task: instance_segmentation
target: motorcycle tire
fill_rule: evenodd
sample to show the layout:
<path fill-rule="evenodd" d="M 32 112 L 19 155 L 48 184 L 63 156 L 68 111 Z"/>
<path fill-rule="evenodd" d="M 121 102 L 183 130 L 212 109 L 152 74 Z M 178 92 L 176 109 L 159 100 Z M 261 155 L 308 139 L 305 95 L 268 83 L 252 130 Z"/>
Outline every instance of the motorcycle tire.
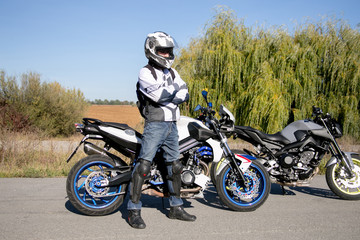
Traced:
<path fill-rule="evenodd" d="M 337 163 L 330 166 L 326 169 L 326 180 L 329 187 L 336 195 L 343 199 L 348 200 L 360 200 L 360 159 L 359 155 L 357 156 L 353 155 L 352 158 L 354 165 L 353 173 L 356 175 L 352 178 L 348 178 L 344 168 L 341 164 Z"/>
<path fill-rule="evenodd" d="M 93 216 L 103 216 L 112 213 L 118 209 L 123 202 L 126 190 L 128 184 L 122 184 L 121 186 L 100 188 L 96 186 L 102 181 L 106 181 L 110 176 L 109 172 L 100 171 L 102 170 L 115 167 L 114 161 L 109 157 L 101 155 L 91 155 L 80 160 L 73 166 L 68 175 L 66 183 L 66 187 L 67 195 L 71 203 L 77 210 L 86 215 Z M 120 195 L 115 195 L 119 193 L 123 193 Z"/>
<path fill-rule="evenodd" d="M 253 211 L 260 207 L 265 202 L 269 195 L 271 186 L 269 175 L 262 165 L 254 160 L 251 164 L 249 168 L 245 171 L 244 176 L 249 185 L 249 189 L 244 189 L 236 178 L 236 175 L 230 165 L 228 165 L 222 169 L 219 175 L 216 180 L 217 182 L 217 191 L 220 198 L 223 203 L 232 210 L 236 211 L 245 212 Z"/>

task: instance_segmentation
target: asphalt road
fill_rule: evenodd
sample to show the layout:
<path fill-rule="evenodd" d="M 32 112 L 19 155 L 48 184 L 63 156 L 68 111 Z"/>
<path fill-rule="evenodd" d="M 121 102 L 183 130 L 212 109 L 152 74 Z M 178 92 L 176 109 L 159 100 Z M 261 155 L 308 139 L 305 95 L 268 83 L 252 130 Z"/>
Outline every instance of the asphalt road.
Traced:
<path fill-rule="evenodd" d="M 346 239 L 360 239 L 360 201 L 349 201 L 341 200 L 330 191 L 326 184 L 324 176 L 317 176 L 309 187 L 286 188 L 286 195 L 283 195 L 280 187 L 273 184 L 270 196 L 263 206 L 253 212 L 244 213 L 231 211 L 222 205 L 213 187 L 206 191 L 205 199 L 197 199 L 185 200 L 185 207 L 188 212 L 197 216 L 197 220 L 193 222 L 185 222 L 167 219 L 166 214 L 169 206 L 166 198 L 164 209 L 160 198 L 143 195 L 142 199 L 144 203 L 142 215 L 147 225 L 146 229 L 142 230 L 132 229 L 127 222 L 127 211 L 124 203 L 115 214 L 101 217 L 90 217 L 79 214 L 72 206 L 66 197 L 65 186 L 66 178 L 42 179 L 0 179 L 0 239 L 140 239 L 250 239 Z"/>

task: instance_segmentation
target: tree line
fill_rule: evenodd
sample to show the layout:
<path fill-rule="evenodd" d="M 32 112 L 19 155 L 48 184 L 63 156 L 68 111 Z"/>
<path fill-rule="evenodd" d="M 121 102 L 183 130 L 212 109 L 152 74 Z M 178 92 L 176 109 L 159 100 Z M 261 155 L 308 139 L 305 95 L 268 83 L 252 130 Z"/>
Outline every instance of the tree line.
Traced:
<path fill-rule="evenodd" d="M 88 100 L 89 105 L 90 104 L 97 105 L 130 105 L 134 106 L 136 104 L 132 101 L 130 101 L 124 100 L 126 101 L 121 101 L 117 99 L 118 100 L 109 100 L 105 99 L 105 100 L 100 99 L 96 99 L 92 101 L 90 100 Z"/>
<path fill-rule="evenodd" d="M 360 35 L 358 29 L 353 29 L 344 21 L 332 18 L 326 18 L 318 22 L 309 21 L 296 27 L 292 34 L 282 27 L 274 27 L 267 29 L 260 27 L 246 27 L 243 20 L 239 20 L 231 9 L 222 7 L 218 10 L 210 23 L 205 26 L 203 33 L 200 37 L 192 39 L 188 46 L 182 49 L 174 65 L 188 85 L 190 94 L 190 103 L 182 108 L 188 115 L 194 115 L 193 110 L 197 104 L 202 103 L 201 90 L 208 87 L 210 99 L 217 108 L 222 103 L 233 112 L 237 120 L 236 124 L 250 126 L 269 133 L 274 133 L 285 127 L 290 122 L 311 117 L 312 105 L 321 107 L 324 112 L 329 112 L 343 124 L 344 133 L 360 139 Z"/>

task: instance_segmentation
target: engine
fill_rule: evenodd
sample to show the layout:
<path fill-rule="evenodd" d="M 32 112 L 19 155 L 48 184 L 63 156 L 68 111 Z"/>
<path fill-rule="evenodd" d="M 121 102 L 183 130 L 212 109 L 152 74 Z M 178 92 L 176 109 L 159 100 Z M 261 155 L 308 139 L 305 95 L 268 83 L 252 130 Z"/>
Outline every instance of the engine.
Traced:
<path fill-rule="evenodd" d="M 182 197 L 202 197 L 202 192 L 206 189 L 207 185 L 210 180 L 209 175 L 209 170 L 208 166 L 206 162 L 212 161 L 213 154 L 211 148 L 206 146 L 202 146 L 200 147 L 191 149 L 187 153 L 183 154 L 183 158 L 181 160 L 184 166 L 184 168 L 181 175 L 181 179 L 183 184 L 182 193 Z M 196 196 L 199 194 L 201 196 Z"/>
<path fill-rule="evenodd" d="M 305 180 L 311 176 L 314 170 L 314 166 L 316 166 L 318 162 L 316 158 L 316 153 L 314 149 L 310 148 L 306 150 L 301 152 L 295 151 L 283 154 L 278 157 L 278 164 L 273 163 L 273 168 L 270 172 L 271 175 L 276 175 L 281 178 L 285 181 L 290 181 Z"/>
<path fill-rule="evenodd" d="M 280 156 L 279 161 L 280 166 L 287 169 L 293 167 L 296 163 L 298 161 L 298 157 L 297 159 L 296 155 L 292 155 L 292 154 L 285 153 Z"/>
<path fill-rule="evenodd" d="M 212 161 L 213 156 L 211 148 L 206 146 L 200 146 L 202 147 L 193 148 L 183 153 L 180 159 L 184 167 L 181 176 L 182 183 L 181 194 L 181 198 L 203 198 L 203 192 L 207 187 L 209 180 L 210 182 L 209 174 L 209 170 L 208 166 L 206 162 Z M 143 187 L 143 193 L 162 197 L 163 196 L 160 189 L 164 184 L 167 177 L 167 171 L 164 164 L 153 164 L 152 167 L 148 186 Z"/>
<path fill-rule="evenodd" d="M 301 152 L 297 154 L 286 153 L 281 155 L 279 159 L 279 164 L 284 168 L 290 168 L 295 166 L 300 167 L 307 166 L 312 159 L 314 158 L 315 154 L 315 152 L 310 150 L 302 152 Z"/>

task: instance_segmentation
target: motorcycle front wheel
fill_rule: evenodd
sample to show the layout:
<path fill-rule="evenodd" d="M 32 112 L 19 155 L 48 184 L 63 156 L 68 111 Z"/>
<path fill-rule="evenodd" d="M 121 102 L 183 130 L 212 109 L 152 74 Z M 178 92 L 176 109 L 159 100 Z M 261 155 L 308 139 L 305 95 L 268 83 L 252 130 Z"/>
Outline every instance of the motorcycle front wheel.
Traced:
<path fill-rule="evenodd" d="M 110 177 L 114 177 L 110 171 L 106 171 L 107 169 L 116 167 L 114 161 L 109 157 L 101 155 L 92 155 L 84 158 L 79 161 L 73 166 L 68 175 L 66 183 L 66 189 L 68 197 L 71 203 L 77 210 L 86 215 L 95 216 L 100 216 L 109 214 L 117 210 L 123 202 L 124 197 L 126 190 L 127 184 L 113 187 L 99 187 L 99 185 L 105 182 L 106 183 Z"/>
<path fill-rule="evenodd" d="M 344 167 L 341 163 L 334 164 L 330 166 L 326 169 L 326 180 L 329 187 L 336 195 L 343 199 L 350 200 L 360 200 L 360 156 L 352 156 L 352 160 L 354 164 L 353 172 L 355 177 L 349 178 Z"/>
<path fill-rule="evenodd" d="M 222 202 L 231 209 L 235 211 L 247 212 L 256 210 L 258 208 L 265 202 L 269 195 L 271 186 L 270 180 L 268 174 L 262 165 L 254 160 L 251 164 L 249 168 L 245 171 L 244 176 L 247 183 L 249 187 L 244 188 L 242 182 L 241 184 L 239 180 L 230 165 L 228 165 L 222 169 L 219 175 L 216 180 L 218 194 Z"/>

